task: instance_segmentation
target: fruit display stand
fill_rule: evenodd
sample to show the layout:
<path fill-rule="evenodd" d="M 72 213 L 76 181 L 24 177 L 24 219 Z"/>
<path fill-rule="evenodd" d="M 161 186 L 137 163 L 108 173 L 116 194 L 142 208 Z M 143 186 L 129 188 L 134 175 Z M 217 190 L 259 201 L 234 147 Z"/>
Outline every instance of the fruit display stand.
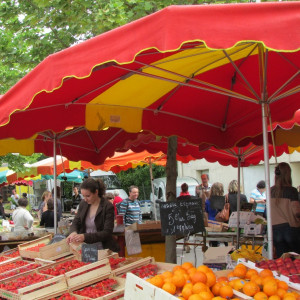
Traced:
<path fill-rule="evenodd" d="M 96 282 L 92 285 L 86 286 L 88 290 L 90 290 L 89 294 L 91 295 L 92 293 L 91 291 L 93 287 L 98 285 L 102 282 L 108 279 L 112 279 L 116 281 L 116 284 L 112 286 L 112 291 L 102 296 L 97 297 L 97 298 L 93 297 L 89 297 L 88 295 L 83 296 L 76 293 L 81 290 L 77 288 L 69 289 L 71 295 L 76 297 L 77 299 L 88 300 L 92 299 L 95 300 L 101 300 L 112 299 L 117 297 L 121 298 L 124 294 L 125 288 L 125 284 L 126 280 L 124 278 L 116 277 L 112 276 L 114 275 L 104 275 L 100 277 L 99 277 L 97 282 Z"/>
<path fill-rule="evenodd" d="M 48 235 L 46 236 L 38 239 L 18 245 L 20 255 L 24 258 L 31 258 L 29 259 L 40 258 L 50 260 L 52 260 L 72 254 L 70 251 L 70 248 L 65 239 L 61 241 L 48 245 L 47 245 L 52 239 L 52 235 Z M 38 246 L 43 245 L 42 248 Z"/>
<path fill-rule="evenodd" d="M 15 247 L 17 248 L 10 249 L 6 251 L 4 251 L 0 253 L 0 257 L 4 257 L 8 259 L 13 258 L 20 256 L 19 249 L 18 251 L 18 247 Z"/>
<path fill-rule="evenodd" d="M 46 280 L 36 283 L 28 284 L 27 286 L 22 288 L 16 289 L 16 293 L 7 290 L 2 287 L 0 289 L 0 297 L 7 299 L 19 300 L 48 299 L 58 296 L 67 291 L 67 284 L 64 276 L 62 275 L 57 277 L 45 276 Z M 21 276 L 17 279 L 11 280 L 10 283 L 14 283 L 23 278 Z"/>

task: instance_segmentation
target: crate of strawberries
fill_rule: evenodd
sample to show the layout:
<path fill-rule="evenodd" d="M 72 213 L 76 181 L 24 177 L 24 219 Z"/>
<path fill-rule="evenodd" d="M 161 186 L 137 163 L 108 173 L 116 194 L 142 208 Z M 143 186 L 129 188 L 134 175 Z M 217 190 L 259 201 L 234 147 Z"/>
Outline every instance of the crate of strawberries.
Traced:
<path fill-rule="evenodd" d="M 67 284 L 64 276 L 53 277 L 41 274 L 35 273 L 31 273 L 33 274 L 28 274 L 9 281 L 0 283 L 0 297 L 6 299 L 21 300 L 44 299 L 49 299 L 58 296 L 67 291 Z"/>
<path fill-rule="evenodd" d="M 114 275 L 105 275 L 100 278 L 93 284 L 79 289 L 77 288 L 71 289 L 71 295 L 76 296 L 77 299 L 83 299 L 87 300 L 92 299 L 98 300 L 107 299 L 116 299 L 123 298 L 124 294 L 125 286 L 125 279 L 112 276 Z"/>
<path fill-rule="evenodd" d="M 71 255 L 70 248 L 68 244 L 65 239 L 55 243 L 49 244 L 52 239 L 52 235 L 47 235 L 47 236 L 28 242 L 21 244 L 18 246 L 21 257 L 26 258 L 32 259 L 39 258 L 51 260 L 66 256 Z"/>
<path fill-rule="evenodd" d="M 111 274 L 111 269 L 107 258 L 106 259 L 92 263 L 88 263 L 82 262 L 76 259 L 72 256 L 61 260 L 51 265 L 39 268 L 38 273 L 53 276 L 57 276 L 64 275 L 66 279 L 69 288 L 77 288 L 91 284 L 97 281 L 101 276 Z"/>

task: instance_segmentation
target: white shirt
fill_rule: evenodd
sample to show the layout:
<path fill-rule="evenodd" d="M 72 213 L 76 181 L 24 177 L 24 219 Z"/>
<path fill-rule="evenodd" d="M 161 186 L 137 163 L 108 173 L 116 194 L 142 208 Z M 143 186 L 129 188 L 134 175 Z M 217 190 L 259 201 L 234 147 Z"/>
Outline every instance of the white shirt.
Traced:
<path fill-rule="evenodd" d="M 14 211 L 12 215 L 12 218 L 15 226 L 14 227 L 14 231 L 22 231 L 31 229 L 34 220 L 33 218 L 27 209 L 22 207 L 17 207 Z M 27 229 L 23 226 L 25 226 L 29 229 Z"/>

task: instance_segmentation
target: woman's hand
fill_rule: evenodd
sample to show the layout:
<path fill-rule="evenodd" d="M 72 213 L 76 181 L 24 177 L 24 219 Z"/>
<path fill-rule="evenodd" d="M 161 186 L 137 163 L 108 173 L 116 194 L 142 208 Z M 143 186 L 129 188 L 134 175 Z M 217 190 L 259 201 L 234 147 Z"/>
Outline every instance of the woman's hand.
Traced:
<path fill-rule="evenodd" d="M 84 242 L 84 234 L 78 234 L 75 232 L 71 233 L 67 238 L 67 242 L 70 243 L 80 243 Z"/>

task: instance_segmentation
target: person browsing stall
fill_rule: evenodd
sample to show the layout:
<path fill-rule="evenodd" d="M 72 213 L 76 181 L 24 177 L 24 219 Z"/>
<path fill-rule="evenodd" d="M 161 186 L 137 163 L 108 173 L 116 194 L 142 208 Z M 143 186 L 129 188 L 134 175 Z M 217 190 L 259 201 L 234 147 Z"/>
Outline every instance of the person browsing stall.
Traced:
<path fill-rule="evenodd" d="M 266 187 L 265 182 L 266 181 L 262 180 L 257 183 L 256 189 L 255 189 L 251 192 L 250 199 L 250 203 L 253 203 L 255 208 L 255 212 L 262 215 L 265 213 L 266 203 L 266 197 L 265 193 Z"/>
<path fill-rule="evenodd" d="M 138 199 L 137 199 L 139 195 L 139 190 L 137 186 L 133 185 L 129 187 L 129 197 L 123 200 L 120 204 L 118 213 L 120 214 L 118 215 L 123 215 L 124 221 L 125 226 L 128 226 L 134 223 L 142 224 L 142 215 L 141 210 Z"/>
<path fill-rule="evenodd" d="M 101 179 L 88 178 L 80 185 L 81 193 L 83 197 L 83 201 L 80 202 L 78 212 L 75 217 L 70 228 L 70 233 L 67 239 L 67 243 L 81 243 L 96 244 L 99 249 L 109 249 L 115 252 L 119 252 L 119 247 L 112 234 L 114 226 L 114 207 L 109 201 L 104 198 L 106 187 Z"/>
<path fill-rule="evenodd" d="M 50 191 L 44 191 L 44 193 L 42 195 L 42 201 L 39 206 L 38 211 L 38 216 L 39 220 L 41 220 L 42 214 L 43 212 L 47 211 L 48 207 L 47 209 L 47 204 L 48 200 L 52 198 L 52 195 Z"/>
<path fill-rule="evenodd" d="M 29 211 L 25 208 L 28 204 L 28 200 L 25 198 L 20 198 L 18 202 L 19 206 L 14 211 L 12 215 L 12 219 L 14 223 L 15 227 L 14 226 L 14 231 L 17 231 L 30 230 L 33 224 L 34 219 L 33 218 Z"/>
<path fill-rule="evenodd" d="M 75 209 L 76 209 L 80 202 L 81 202 L 82 198 L 82 197 L 79 193 L 78 187 L 74 186 L 76 187 L 73 187 L 72 205 L 72 208 Z"/>
<path fill-rule="evenodd" d="M 47 202 L 47 210 L 43 212 L 41 217 L 40 226 L 43 226 L 47 228 L 54 228 L 54 201 L 51 197 Z M 57 222 L 61 221 L 60 220 L 58 213 L 57 216 Z"/>
<path fill-rule="evenodd" d="M 271 188 L 271 213 L 274 247 L 276 252 L 276 256 L 279 258 L 283 253 L 292 252 L 300 253 L 300 203 L 298 199 L 298 193 L 296 188 L 292 186 L 291 171 L 290 164 L 283 162 L 277 165 L 275 169 L 275 184 Z"/>
<path fill-rule="evenodd" d="M 202 198 L 208 195 L 210 191 L 212 185 L 213 184 L 209 183 L 209 175 L 207 174 L 203 174 L 201 175 L 201 179 L 202 183 L 201 184 L 196 186 L 195 190 L 196 194 L 199 198 Z"/>

